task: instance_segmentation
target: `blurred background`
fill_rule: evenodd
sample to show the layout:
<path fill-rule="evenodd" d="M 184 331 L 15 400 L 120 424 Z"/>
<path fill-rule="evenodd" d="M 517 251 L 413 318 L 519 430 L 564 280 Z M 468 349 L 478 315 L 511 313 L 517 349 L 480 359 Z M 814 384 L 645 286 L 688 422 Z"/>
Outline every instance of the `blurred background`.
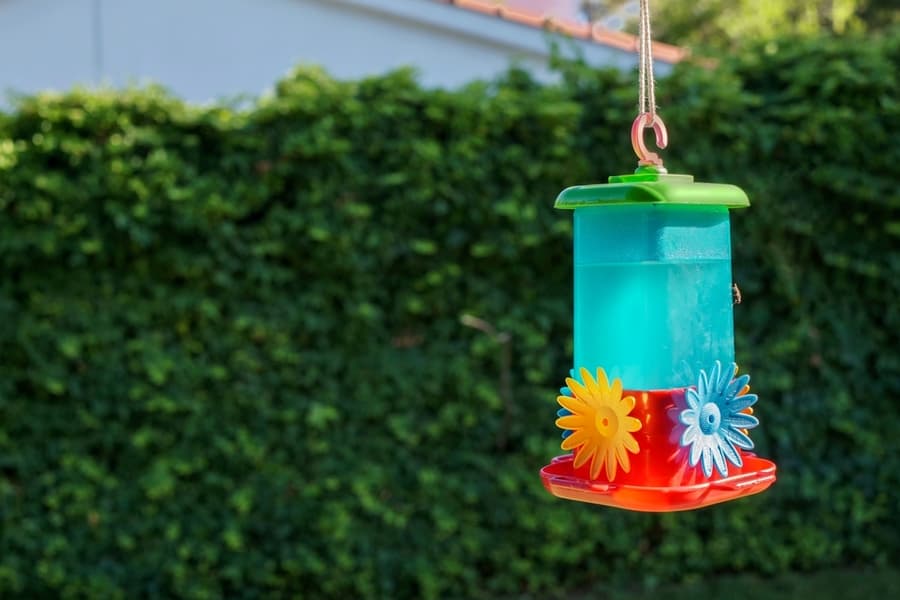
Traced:
<path fill-rule="evenodd" d="M 900 192 L 900 32 L 897 0 L 673 0 L 653 2 L 658 104 L 672 135 L 665 165 L 703 181 L 737 184 L 750 194 L 752 208 L 731 213 L 735 276 L 744 299 L 735 309 L 737 358 L 759 395 L 757 451 L 779 464 L 778 482 L 764 494 L 693 512 L 645 515 L 558 500 L 543 491 L 537 471 L 560 451 L 555 396 L 571 366 L 571 215 L 551 209 L 559 190 L 634 170 L 628 130 L 637 110 L 636 1 L 342 0 L 0 0 L 0 87 L 7 91 L 0 115 L 0 598 L 760 598 L 890 598 L 900 594 Z"/>

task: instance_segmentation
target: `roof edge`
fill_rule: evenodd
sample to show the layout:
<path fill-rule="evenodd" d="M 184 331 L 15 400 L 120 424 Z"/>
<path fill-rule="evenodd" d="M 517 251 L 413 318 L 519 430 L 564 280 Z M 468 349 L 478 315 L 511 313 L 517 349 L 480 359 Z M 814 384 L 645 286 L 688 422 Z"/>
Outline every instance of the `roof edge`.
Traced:
<path fill-rule="evenodd" d="M 639 47 L 639 38 L 635 35 L 607 28 L 597 23 L 593 25 L 509 8 L 484 0 L 431 0 L 439 3 L 452 5 L 456 7 L 509 21 L 530 27 L 541 28 L 560 33 L 579 39 L 585 40 L 612 47 L 629 52 L 638 53 Z M 653 52 L 656 59 L 673 64 L 680 62 L 690 57 L 690 49 L 653 40 Z"/>

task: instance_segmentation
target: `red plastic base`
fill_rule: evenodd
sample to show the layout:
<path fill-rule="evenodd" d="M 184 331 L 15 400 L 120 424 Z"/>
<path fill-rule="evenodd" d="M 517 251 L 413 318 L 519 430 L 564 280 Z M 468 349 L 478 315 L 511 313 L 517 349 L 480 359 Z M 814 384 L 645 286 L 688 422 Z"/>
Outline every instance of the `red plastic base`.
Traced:
<path fill-rule="evenodd" d="M 555 496 L 566 499 L 610 506 L 634 511 L 653 512 L 669 512 L 695 509 L 762 492 L 775 481 L 776 464 L 750 453 L 742 452 L 743 466 L 728 477 L 720 477 L 716 474 L 710 479 L 697 482 L 692 468 L 690 472 L 682 471 L 666 485 L 645 485 L 645 478 L 643 474 L 637 477 L 635 472 L 618 475 L 614 484 L 606 481 L 603 474 L 591 482 L 583 468 L 574 471 L 572 455 L 559 456 L 541 470 L 541 479 L 546 489 Z M 732 465 L 730 472 L 736 471 Z"/>

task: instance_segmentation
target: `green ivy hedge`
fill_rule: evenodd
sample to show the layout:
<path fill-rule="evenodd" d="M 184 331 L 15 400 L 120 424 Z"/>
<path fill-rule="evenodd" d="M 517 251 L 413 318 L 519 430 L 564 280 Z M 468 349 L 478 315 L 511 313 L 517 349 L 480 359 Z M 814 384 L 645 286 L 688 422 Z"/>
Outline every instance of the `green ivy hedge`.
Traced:
<path fill-rule="evenodd" d="M 661 515 L 635 514 L 556 500 L 542 489 L 536 472 L 558 449 L 554 398 L 571 360 L 571 216 L 550 208 L 559 189 L 633 169 L 627 135 L 636 102 L 632 77 L 562 63 L 560 84 L 541 86 L 520 71 L 456 91 L 423 90 L 408 71 L 347 84 L 305 69 L 278 83 L 275 94 L 248 110 L 191 108 L 156 89 L 27 97 L 0 119 L 0 592 L 3 598 L 435 598 L 562 594 L 593 582 L 656 581 L 744 571 L 772 573 L 858 563 L 888 563 L 900 554 L 896 515 L 900 505 L 900 309 L 900 144 L 900 33 L 881 38 L 797 41 L 755 48 L 715 69 L 685 65 L 660 84 L 660 103 L 672 134 L 669 169 L 746 188 L 755 206 L 734 214 L 735 273 L 745 300 L 736 310 L 738 356 L 761 398 L 757 447 L 780 464 L 779 481 L 767 494 L 696 512 Z"/>

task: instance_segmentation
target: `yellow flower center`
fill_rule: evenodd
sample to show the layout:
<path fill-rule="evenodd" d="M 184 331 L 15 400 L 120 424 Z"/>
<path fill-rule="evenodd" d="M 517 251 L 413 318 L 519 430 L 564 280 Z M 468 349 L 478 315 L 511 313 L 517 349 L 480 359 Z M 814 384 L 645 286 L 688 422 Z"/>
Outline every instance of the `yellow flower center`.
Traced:
<path fill-rule="evenodd" d="M 598 432 L 604 437 L 609 438 L 614 437 L 619 428 L 618 417 L 612 408 L 604 406 L 597 409 L 595 417 L 595 425 Z"/>

